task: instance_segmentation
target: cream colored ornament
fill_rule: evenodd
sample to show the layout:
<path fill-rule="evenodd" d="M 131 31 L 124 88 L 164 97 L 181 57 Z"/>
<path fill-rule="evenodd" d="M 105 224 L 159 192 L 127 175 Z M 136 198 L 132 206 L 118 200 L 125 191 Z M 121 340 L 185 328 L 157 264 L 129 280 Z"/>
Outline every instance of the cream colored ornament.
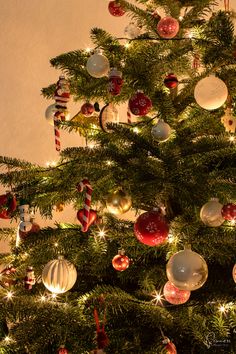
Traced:
<path fill-rule="evenodd" d="M 222 80 L 212 75 L 209 76 L 204 78 L 199 81 L 195 87 L 194 91 L 194 95 L 195 99 L 199 106 L 207 110 L 213 110 L 217 109 L 222 106 L 225 102 L 227 98 L 228 94 L 228 90 L 226 85 Z"/>
<path fill-rule="evenodd" d="M 168 140 L 171 133 L 171 128 L 168 123 L 161 119 L 159 119 L 157 123 L 157 124 L 152 127 L 151 133 L 154 139 L 160 142 L 163 142 Z"/>
<path fill-rule="evenodd" d="M 119 115 L 118 111 L 115 106 L 111 103 L 109 103 L 102 108 L 100 112 L 99 119 L 100 127 L 101 127 L 103 131 L 108 132 L 113 132 L 107 128 L 107 123 L 111 123 L 118 124 L 119 122 Z"/>
<path fill-rule="evenodd" d="M 63 256 L 59 256 L 58 259 L 48 262 L 45 266 L 42 273 L 42 280 L 45 287 L 50 291 L 57 294 L 64 293 L 71 289 L 74 285 L 76 281 L 77 277 L 77 273 L 76 269 L 73 264 L 66 260 L 65 260 Z"/>
<path fill-rule="evenodd" d="M 221 121 L 225 128 L 225 130 L 226 132 L 235 133 L 236 129 L 236 117 L 233 116 L 233 113 L 231 108 L 227 108 L 225 111 L 225 115 L 221 118 Z"/>
<path fill-rule="evenodd" d="M 203 286 L 207 279 L 208 275 L 208 268 L 204 258 L 197 253 L 192 251 L 189 246 L 183 250 L 173 255 L 168 262 L 166 267 L 167 277 L 170 282 L 173 283 L 176 288 L 183 290 L 187 290 L 191 291 L 196 290 Z"/>
<path fill-rule="evenodd" d="M 232 274 L 234 282 L 236 283 L 236 264 L 235 264 L 232 271 Z"/>
<path fill-rule="evenodd" d="M 200 217 L 203 223 L 208 226 L 213 227 L 218 227 L 222 225 L 225 220 L 224 219 L 221 213 L 223 206 L 219 201 L 218 198 L 211 198 L 210 201 L 203 205 L 200 212 Z"/>
<path fill-rule="evenodd" d="M 129 23 L 125 28 L 124 31 L 125 37 L 126 35 L 129 39 L 133 39 L 139 36 L 140 35 L 142 30 L 141 27 L 137 26 L 134 22 Z"/>
<path fill-rule="evenodd" d="M 88 72 L 92 77 L 96 78 L 100 78 L 104 76 L 108 75 L 109 67 L 109 62 L 107 58 L 103 55 L 101 50 L 96 50 L 95 54 L 92 55 L 88 60 L 86 66 L 86 68 Z"/>

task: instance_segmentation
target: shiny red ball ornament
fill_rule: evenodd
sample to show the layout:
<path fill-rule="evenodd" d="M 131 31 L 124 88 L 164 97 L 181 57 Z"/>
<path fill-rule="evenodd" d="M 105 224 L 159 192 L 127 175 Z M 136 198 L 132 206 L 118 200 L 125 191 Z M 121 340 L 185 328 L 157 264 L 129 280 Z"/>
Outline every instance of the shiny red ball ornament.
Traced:
<path fill-rule="evenodd" d="M 58 354 L 67 354 L 70 352 L 63 346 L 61 346 L 58 351 Z"/>
<path fill-rule="evenodd" d="M 178 84 L 178 80 L 176 76 L 172 73 L 168 75 L 167 76 L 164 80 L 164 83 L 167 88 L 171 89 L 176 88 Z"/>
<path fill-rule="evenodd" d="M 166 242 L 168 238 L 169 226 L 163 214 L 159 211 L 154 210 L 152 211 L 146 212 L 140 215 L 136 221 L 134 225 L 134 231 L 135 235 L 140 242 L 146 245 L 151 246 L 157 246 Z"/>
<path fill-rule="evenodd" d="M 124 15 L 125 13 L 125 11 L 119 3 L 118 1 L 110 1 L 108 5 L 108 9 L 111 15 L 115 16 L 116 17 L 120 17 Z"/>
<path fill-rule="evenodd" d="M 157 25 L 157 31 L 159 35 L 161 38 L 170 39 L 174 38 L 177 34 L 179 30 L 179 23 L 175 18 L 169 17 L 165 17 L 160 20 Z"/>
<path fill-rule="evenodd" d="M 129 266 L 130 261 L 128 257 L 123 253 L 125 252 L 119 252 L 112 260 L 112 266 L 118 271 L 122 271 L 126 270 Z"/>
<path fill-rule="evenodd" d="M 84 103 L 81 107 L 81 112 L 84 116 L 88 117 L 92 116 L 95 110 L 94 105 L 88 102 Z"/>
<path fill-rule="evenodd" d="M 151 110 L 152 106 L 152 102 L 149 97 L 148 97 L 141 91 L 137 91 L 137 92 L 129 101 L 129 107 L 132 114 L 139 116 L 143 116 L 147 114 Z"/>
<path fill-rule="evenodd" d="M 191 292 L 187 290 L 181 290 L 176 287 L 169 281 L 165 284 L 163 291 L 165 299 L 170 303 L 174 305 L 178 305 L 186 303 L 189 299 L 191 294 Z"/>
<path fill-rule="evenodd" d="M 236 220 L 236 204 L 230 203 L 225 205 L 224 205 L 221 212 L 222 216 L 225 220 L 232 221 Z"/>
<path fill-rule="evenodd" d="M 12 213 L 16 210 L 17 204 L 17 202 L 15 196 L 11 193 L 9 192 L 5 194 L 0 196 L 0 218 L 5 219 L 9 219 L 12 217 Z"/>

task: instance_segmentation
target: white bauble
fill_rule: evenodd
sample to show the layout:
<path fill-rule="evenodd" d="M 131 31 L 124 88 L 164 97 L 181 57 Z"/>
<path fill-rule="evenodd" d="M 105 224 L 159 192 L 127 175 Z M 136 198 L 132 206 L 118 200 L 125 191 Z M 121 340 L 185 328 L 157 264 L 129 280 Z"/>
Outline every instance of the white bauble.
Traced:
<path fill-rule="evenodd" d="M 119 115 L 118 111 L 114 105 L 110 103 L 106 105 L 101 109 L 99 117 L 99 122 L 101 127 L 103 131 L 107 132 L 111 132 L 110 131 L 107 127 L 107 123 L 111 123 L 118 124 L 119 122 Z"/>
<path fill-rule="evenodd" d="M 219 201 L 218 198 L 211 198 L 210 201 L 203 205 L 200 212 L 200 217 L 203 223 L 208 226 L 213 227 L 217 227 L 223 224 L 224 220 L 225 221 L 221 213 L 223 206 Z"/>
<path fill-rule="evenodd" d="M 188 248 L 187 248 L 173 255 L 168 262 L 166 269 L 168 280 L 172 283 L 179 289 L 184 290 L 188 290 L 190 291 L 195 290 L 203 286 L 207 279 L 208 275 L 208 268 L 206 263 L 202 256 Z"/>
<path fill-rule="evenodd" d="M 212 75 L 209 76 L 204 78 L 199 81 L 195 87 L 194 91 L 194 95 L 195 99 L 199 106 L 207 110 L 214 110 L 222 106 L 225 102 L 228 96 L 228 90 L 226 85 L 222 80 Z"/>
<path fill-rule="evenodd" d="M 151 133 L 154 139 L 160 142 L 164 142 L 164 141 L 168 140 L 169 137 L 171 133 L 171 129 L 169 125 L 161 119 L 159 119 L 157 124 L 152 127 Z"/>
<path fill-rule="evenodd" d="M 109 69 L 109 62 L 107 58 L 103 55 L 101 51 L 96 51 L 88 60 L 86 66 L 86 68 L 88 72 L 92 77 L 96 78 L 100 78 L 104 76 L 108 75 Z"/>
<path fill-rule="evenodd" d="M 142 31 L 140 27 L 139 27 L 134 23 L 132 22 L 126 26 L 124 30 L 125 37 L 126 35 L 129 39 L 133 39 L 137 37 L 141 34 L 141 30 Z"/>
<path fill-rule="evenodd" d="M 21 221 L 19 224 L 19 230 L 23 232 L 28 232 L 30 231 L 32 227 L 32 223 L 29 221 Z"/>
<path fill-rule="evenodd" d="M 50 125 L 54 126 L 54 114 L 59 110 L 56 108 L 56 104 L 51 104 L 53 105 L 48 106 L 45 112 L 45 117 L 47 121 Z M 68 121 L 70 119 L 70 115 L 69 111 L 66 110 L 63 112 L 65 116 L 65 120 Z"/>
<path fill-rule="evenodd" d="M 77 273 L 76 269 L 73 264 L 66 260 L 61 256 L 59 256 L 58 259 L 48 262 L 45 266 L 42 273 L 42 280 L 45 287 L 50 291 L 57 294 L 64 293 L 69 290 L 73 287 L 76 281 L 77 277 Z"/>

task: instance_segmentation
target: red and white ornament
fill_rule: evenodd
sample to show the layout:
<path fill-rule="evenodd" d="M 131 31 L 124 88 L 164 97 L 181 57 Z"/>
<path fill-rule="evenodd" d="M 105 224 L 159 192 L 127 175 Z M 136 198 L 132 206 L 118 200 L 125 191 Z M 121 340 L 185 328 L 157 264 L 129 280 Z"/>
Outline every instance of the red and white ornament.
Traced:
<path fill-rule="evenodd" d="M 109 77 L 108 90 L 111 95 L 116 96 L 120 94 L 123 83 L 122 74 L 122 72 L 118 71 L 117 68 L 112 68 L 110 72 L 109 73 Z"/>
<path fill-rule="evenodd" d="M 88 179 L 84 178 L 78 185 L 77 188 L 78 192 L 81 192 L 86 188 L 85 200 L 84 209 L 78 211 L 77 216 L 78 220 L 81 222 L 82 226 L 82 230 L 83 232 L 87 232 L 91 224 L 95 222 L 97 216 L 96 211 L 90 209 L 91 205 L 92 186 L 91 185 Z"/>
<path fill-rule="evenodd" d="M 84 103 L 81 107 L 81 112 L 84 116 L 88 117 L 92 116 L 95 110 L 94 105 L 88 102 Z"/>
<path fill-rule="evenodd" d="M 24 204 L 19 206 L 20 216 L 20 220 L 21 220 L 19 224 L 19 232 L 26 233 L 30 231 L 32 227 L 31 218 L 29 211 L 29 206 L 28 204 Z"/>
<path fill-rule="evenodd" d="M 125 11 L 120 4 L 119 1 L 115 0 L 116 1 L 110 1 L 108 5 L 108 9 L 111 15 L 116 17 L 120 17 L 124 15 L 125 13 Z"/>
<path fill-rule="evenodd" d="M 56 105 L 55 103 L 50 105 L 49 105 L 46 110 L 45 113 L 45 117 L 47 121 L 50 125 L 54 126 L 54 116 L 57 111 Z M 65 116 L 65 120 L 68 121 L 70 119 L 70 115 L 69 111 L 65 110 L 64 112 Z"/>
<path fill-rule="evenodd" d="M 25 289 L 30 290 L 31 290 L 36 281 L 33 269 L 32 267 L 28 267 L 27 272 L 26 270 L 26 275 L 24 279 Z"/>
<path fill-rule="evenodd" d="M 167 75 L 164 80 L 164 83 L 167 88 L 172 89 L 176 88 L 178 85 L 178 80 L 176 76 L 177 75 L 175 75 L 172 73 L 171 73 Z"/>
<path fill-rule="evenodd" d="M 169 17 L 164 17 L 158 22 L 157 27 L 157 31 L 159 35 L 161 38 L 170 39 L 174 38 L 177 34 L 179 30 L 179 23 L 175 18 Z"/>
<path fill-rule="evenodd" d="M 226 132 L 235 133 L 236 129 L 236 117 L 234 116 L 231 108 L 227 108 L 225 111 L 225 115 L 221 118 L 221 123 L 224 125 L 225 129 Z"/>
<path fill-rule="evenodd" d="M 152 102 L 149 97 L 145 95 L 142 91 L 137 91 L 137 92 L 129 101 L 129 107 L 132 114 L 139 116 L 143 116 L 147 114 L 151 110 L 152 106 Z"/>
<path fill-rule="evenodd" d="M 62 347 L 61 345 L 58 351 L 58 354 L 68 354 L 69 352 L 65 347 L 63 344 Z"/>
<path fill-rule="evenodd" d="M 165 284 L 163 291 L 165 299 L 170 303 L 174 305 L 178 305 L 186 303 L 189 300 L 191 293 L 189 290 L 181 290 L 176 287 L 169 281 Z"/>
<path fill-rule="evenodd" d="M 225 205 L 224 205 L 221 211 L 222 216 L 225 220 L 232 221 L 236 220 L 236 204 L 230 203 Z"/>
<path fill-rule="evenodd" d="M 152 211 L 146 212 L 140 215 L 136 221 L 134 225 L 134 231 L 135 235 L 140 242 L 146 245 L 153 246 L 157 246 L 166 242 L 168 238 L 169 226 L 164 215 L 160 211 L 154 210 Z"/>
<path fill-rule="evenodd" d="M 62 74 L 56 84 L 56 89 L 54 95 L 56 111 L 54 114 L 54 127 L 55 143 L 56 149 L 58 152 L 61 150 L 60 135 L 59 127 L 59 123 L 66 120 L 67 104 L 70 99 L 70 94 L 69 83 Z"/>
<path fill-rule="evenodd" d="M 117 255 L 112 259 L 112 266 L 118 271 L 122 271 L 126 270 L 129 266 L 130 262 L 129 258 L 126 256 L 124 250 L 119 250 Z"/>
<path fill-rule="evenodd" d="M 173 345 L 175 344 L 171 342 L 169 338 L 165 337 L 163 341 L 161 342 L 165 345 L 166 353 L 167 354 L 177 354 L 177 350 L 175 345 Z"/>
<path fill-rule="evenodd" d="M 16 209 L 17 205 L 16 197 L 11 193 L 9 192 L 5 193 L 7 194 L 1 195 L 0 196 L 0 218 L 3 219 L 9 219 L 13 216 L 12 215 Z"/>

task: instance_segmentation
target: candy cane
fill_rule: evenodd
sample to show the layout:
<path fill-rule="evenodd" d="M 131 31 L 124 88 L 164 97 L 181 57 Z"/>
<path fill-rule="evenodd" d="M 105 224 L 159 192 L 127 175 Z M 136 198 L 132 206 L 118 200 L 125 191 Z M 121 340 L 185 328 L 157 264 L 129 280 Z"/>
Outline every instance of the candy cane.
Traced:
<path fill-rule="evenodd" d="M 65 111 L 67 108 L 67 102 L 69 101 L 70 97 L 69 83 L 68 82 L 65 78 L 64 76 L 60 76 L 59 79 L 56 84 L 56 89 L 54 95 L 55 102 L 55 106 L 57 110 L 54 115 L 54 130 L 55 142 L 56 150 L 59 152 L 61 149 L 60 136 L 59 125 L 60 121 L 64 121 L 65 119 Z"/>
<path fill-rule="evenodd" d="M 128 106 L 127 111 L 127 121 L 130 125 L 132 123 L 131 116 L 131 112 Z"/>
<path fill-rule="evenodd" d="M 85 204 L 84 203 L 83 215 L 82 226 L 82 230 L 83 232 L 87 232 L 88 230 L 88 223 L 90 211 L 91 202 L 92 188 L 92 187 L 88 179 L 87 180 L 86 178 L 82 180 L 77 187 L 78 192 L 82 192 L 85 187 L 86 187 Z"/>

